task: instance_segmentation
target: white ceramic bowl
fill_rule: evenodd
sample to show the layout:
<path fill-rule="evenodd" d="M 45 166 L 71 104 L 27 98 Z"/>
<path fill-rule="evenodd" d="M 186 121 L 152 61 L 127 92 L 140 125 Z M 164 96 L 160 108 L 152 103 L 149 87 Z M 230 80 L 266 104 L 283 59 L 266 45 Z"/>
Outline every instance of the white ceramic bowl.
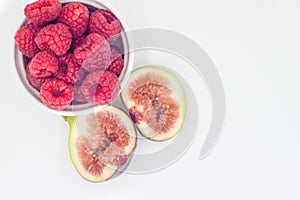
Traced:
<path fill-rule="evenodd" d="M 23 57 L 22 53 L 18 49 L 15 44 L 14 53 L 14 57 L 17 75 L 20 81 L 23 86 L 24 90 L 32 100 L 34 102 L 43 109 L 58 115 L 67 116 L 71 116 L 87 114 L 97 111 L 105 106 L 96 106 L 93 104 L 88 103 L 79 105 L 69 105 L 66 109 L 61 111 L 48 108 L 47 106 L 43 104 L 40 97 L 39 92 L 32 87 L 27 80 L 26 75 Z M 109 10 L 119 19 L 123 27 L 124 33 L 121 34 L 122 41 L 125 54 L 124 55 L 124 68 L 119 78 L 121 86 L 121 92 L 124 87 L 127 81 L 132 70 L 134 56 L 133 52 L 130 52 L 131 43 L 130 37 L 126 33 L 128 30 L 126 23 L 120 14 L 110 5 L 106 2 L 102 0 L 61 0 L 60 3 L 79 2 L 84 4 L 96 8 L 101 8 Z M 18 28 L 18 29 L 22 26 L 28 22 L 25 18 L 22 23 Z"/>

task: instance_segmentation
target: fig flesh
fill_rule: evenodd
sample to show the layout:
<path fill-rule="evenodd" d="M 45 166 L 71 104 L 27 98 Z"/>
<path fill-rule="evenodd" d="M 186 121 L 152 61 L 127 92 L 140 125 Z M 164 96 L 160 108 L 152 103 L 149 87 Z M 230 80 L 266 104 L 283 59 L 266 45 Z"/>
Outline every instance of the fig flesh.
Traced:
<path fill-rule="evenodd" d="M 101 182 L 106 181 L 112 177 L 116 172 L 126 165 L 136 145 L 136 133 L 134 125 L 128 115 L 117 107 L 112 106 L 108 106 L 93 114 L 73 117 L 68 117 L 64 118 L 70 123 L 69 150 L 71 159 L 74 166 L 80 175 L 85 179 L 91 182 Z"/>
<path fill-rule="evenodd" d="M 184 90 L 178 78 L 171 73 L 161 68 L 153 67 L 141 67 L 134 71 L 133 72 L 127 84 L 121 94 L 122 99 L 124 104 L 128 110 L 132 119 L 142 135 L 150 140 L 159 141 L 164 141 L 173 138 L 180 130 L 184 121 L 186 109 L 186 103 Z"/>

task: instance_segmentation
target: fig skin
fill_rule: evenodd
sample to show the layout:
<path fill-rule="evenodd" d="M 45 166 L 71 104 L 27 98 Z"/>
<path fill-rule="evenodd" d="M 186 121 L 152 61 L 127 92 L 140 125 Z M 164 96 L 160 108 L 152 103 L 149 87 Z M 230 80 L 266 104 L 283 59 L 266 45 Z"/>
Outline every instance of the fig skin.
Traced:
<path fill-rule="evenodd" d="M 130 113 L 131 117 L 142 136 L 148 139 L 153 141 L 160 142 L 165 141 L 171 139 L 177 135 L 181 129 L 185 120 L 186 112 L 186 98 L 184 90 L 179 79 L 175 75 L 170 72 L 158 67 L 147 66 L 143 66 L 133 71 L 129 80 L 123 91 L 121 93 L 121 98 L 123 103 L 127 109 Z M 151 80 L 143 80 L 142 82 L 147 84 L 152 83 L 159 84 L 165 86 L 171 90 L 176 97 L 178 97 L 179 107 L 180 105 L 181 112 L 176 122 L 175 127 L 166 133 L 154 133 L 150 134 L 144 132 L 149 132 L 150 126 L 144 121 L 145 114 L 146 114 L 144 109 L 145 105 L 139 105 L 131 99 L 130 92 L 132 89 L 131 83 L 132 84 L 137 87 L 143 85 L 137 83 L 138 78 L 150 72 L 151 74 L 152 72 L 160 76 L 164 77 L 164 80 L 160 80 L 155 76 L 148 78 Z"/>
<path fill-rule="evenodd" d="M 69 142 L 68 144 L 69 148 L 69 154 L 74 167 L 81 177 L 86 180 L 90 182 L 96 183 L 103 182 L 110 180 L 117 172 L 129 163 L 133 152 L 136 147 L 136 131 L 134 125 L 131 120 L 129 116 L 122 110 L 116 107 L 112 106 L 106 106 L 106 107 L 97 112 L 100 112 L 106 110 L 110 111 L 119 116 L 121 115 L 122 122 L 127 125 L 128 132 L 130 136 L 130 140 L 128 145 L 124 150 L 125 154 L 128 155 L 128 159 L 126 160 L 125 164 L 120 167 L 110 164 L 104 164 L 105 166 L 102 171 L 100 177 L 93 176 L 92 174 L 88 173 L 82 165 L 77 151 L 78 151 L 76 144 L 78 137 L 79 133 L 77 132 L 77 128 L 81 130 L 81 129 L 77 127 L 80 122 L 80 117 L 84 116 L 71 117 L 64 117 L 65 121 L 69 123 L 70 127 Z"/>

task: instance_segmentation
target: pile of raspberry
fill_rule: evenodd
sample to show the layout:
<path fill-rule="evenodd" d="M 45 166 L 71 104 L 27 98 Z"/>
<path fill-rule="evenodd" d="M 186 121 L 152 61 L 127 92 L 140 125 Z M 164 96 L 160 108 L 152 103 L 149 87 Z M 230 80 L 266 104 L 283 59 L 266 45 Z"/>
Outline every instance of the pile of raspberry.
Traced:
<path fill-rule="evenodd" d="M 124 62 L 122 52 L 111 44 L 118 38 L 122 30 L 122 26 L 119 20 L 109 10 L 88 8 L 86 5 L 76 2 L 62 4 L 57 0 L 39 0 L 25 6 L 24 13 L 29 22 L 18 30 L 14 37 L 17 46 L 24 56 L 24 62 L 27 80 L 32 87 L 39 91 L 42 102 L 51 109 L 60 110 L 66 109 L 69 105 L 73 105 L 87 103 L 92 103 L 96 105 L 105 105 L 111 103 L 118 95 L 120 88 L 119 77 L 123 69 Z"/>

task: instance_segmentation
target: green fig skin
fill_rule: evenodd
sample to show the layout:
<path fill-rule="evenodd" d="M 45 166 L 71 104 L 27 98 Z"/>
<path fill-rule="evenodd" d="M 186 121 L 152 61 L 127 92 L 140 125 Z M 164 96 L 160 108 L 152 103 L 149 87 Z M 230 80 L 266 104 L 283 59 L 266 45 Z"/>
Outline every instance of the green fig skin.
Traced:
<path fill-rule="evenodd" d="M 131 117 L 139 131 L 144 137 L 150 140 L 159 142 L 164 141 L 171 139 L 177 135 L 181 129 L 185 120 L 186 112 L 186 98 L 184 90 L 179 79 L 172 73 L 161 68 L 149 66 L 145 66 L 137 69 L 133 71 L 129 80 L 123 91 L 121 93 L 121 98 L 123 103 L 129 112 L 131 113 Z M 153 82 L 147 82 L 147 80 L 142 80 L 142 82 L 149 83 L 153 83 L 162 85 L 168 88 L 175 94 L 174 96 L 178 97 L 177 101 L 178 100 L 181 110 L 180 114 L 176 123 L 172 129 L 166 133 L 160 133 L 153 131 L 151 133 L 150 127 L 147 123 L 143 118 L 145 114 L 145 110 L 143 110 L 144 105 L 137 105 L 129 96 L 129 92 L 132 88 L 131 84 L 135 85 L 139 85 L 137 82 L 148 73 L 152 73 L 155 75 L 152 79 Z M 160 81 L 158 77 L 159 76 L 163 77 L 164 80 Z M 132 113 L 132 108 L 139 108 L 134 110 L 134 113 Z M 151 75 L 148 75 L 147 78 L 151 79 Z"/>
<path fill-rule="evenodd" d="M 78 134 L 78 129 L 78 124 L 82 122 L 82 118 L 87 117 L 85 116 L 73 116 L 75 117 L 63 116 L 64 120 L 69 124 L 70 128 L 69 138 L 68 142 L 69 154 L 71 161 L 76 170 L 82 178 L 90 182 L 94 183 L 98 183 L 107 181 L 111 179 L 120 168 L 117 167 L 112 165 L 106 166 L 108 165 L 105 166 L 102 173 L 100 177 L 95 177 L 90 174 L 83 168 L 80 160 L 78 156 L 78 153 L 76 147 L 76 141 L 80 134 Z M 128 145 L 124 150 L 129 157 L 130 157 L 136 146 L 136 133 L 134 125 L 131 120 L 129 116 L 122 110 L 116 107 L 112 106 L 106 106 L 106 107 L 100 110 L 99 113 L 103 110 L 107 110 L 111 111 L 119 116 L 122 116 L 123 122 L 128 125 L 128 129 L 130 133 L 130 140 Z M 127 163 L 130 159 L 129 159 L 125 162 Z"/>

